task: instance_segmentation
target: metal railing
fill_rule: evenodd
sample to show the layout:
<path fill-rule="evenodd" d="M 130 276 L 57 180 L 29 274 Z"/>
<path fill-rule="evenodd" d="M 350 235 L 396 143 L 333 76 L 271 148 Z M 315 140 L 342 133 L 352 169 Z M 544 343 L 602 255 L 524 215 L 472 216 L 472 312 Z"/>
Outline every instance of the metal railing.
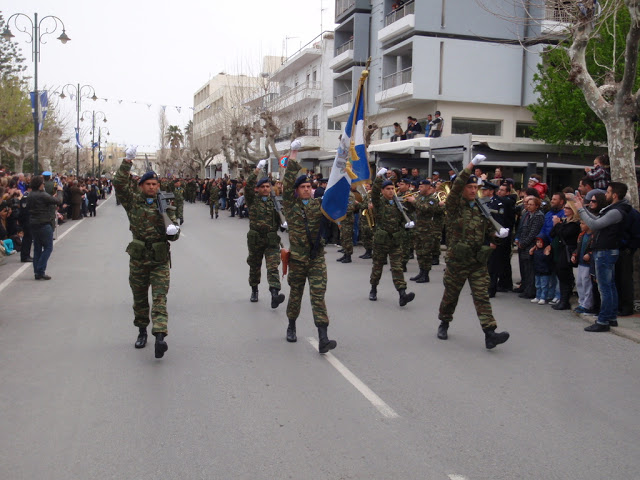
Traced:
<path fill-rule="evenodd" d="M 568 23 L 572 21 L 571 15 L 568 7 L 560 3 L 554 5 L 548 4 L 545 9 L 545 20 L 559 22 L 564 23 Z"/>
<path fill-rule="evenodd" d="M 403 70 L 387 76 L 383 77 L 383 91 L 403 84 L 412 83 L 412 67 Z"/>
<path fill-rule="evenodd" d="M 321 82 L 310 82 L 308 83 L 303 83 L 280 94 L 271 98 L 265 100 L 265 103 L 268 107 L 273 105 L 284 101 L 290 97 L 294 96 L 298 93 L 302 92 L 306 90 L 322 91 Z"/>
<path fill-rule="evenodd" d="M 342 14 L 355 6 L 355 0 L 336 0 L 336 4 L 335 8 L 336 16 L 338 16 Z"/>
<path fill-rule="evenodd" d="M 303 136 L 307 136 L 318 137 L 320 136 L 320 130 L 318 129 L 305 129 L 300 132 L 302 137 Z M 274 138 L 275 142 L 279 142 L 284 141 L 291 140 L 292 133 L 288 132 L 277 136 Z"/>
<path fill-rule="evenodd" d="M 350 103 L 352 98 L 352 91 L 349 91 L 342 94 L 335 96 L 334 99 L 333 106 L 335 107 L 346 104 Z"/>
<path fill-rule="evenodd" d="M 341 45 L 336 49 L 336 53 L 335 56 L 338 56 L 343 53 L 349 50 L 353 50 L 354 43 L 353 39 L 350 39 L 349 41 Z"/>
<path fill-rule="evenodd" d="M 407 3 L 388 14 L 385 19 L 385 27 L 395 22 L 408 15 L 415 13 L 415 3 L 413 0 Z"/>

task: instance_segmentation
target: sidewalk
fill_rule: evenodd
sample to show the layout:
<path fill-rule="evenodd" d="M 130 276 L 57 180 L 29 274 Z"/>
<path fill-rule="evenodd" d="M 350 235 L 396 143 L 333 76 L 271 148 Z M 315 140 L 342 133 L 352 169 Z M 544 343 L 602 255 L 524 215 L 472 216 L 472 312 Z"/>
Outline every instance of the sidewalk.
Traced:
<path fill-rule="evenodd" d="M 640 344 L 640 313 L 636 313 L 634 315 L 622 317 L 620 316 L 617 318 L 619 326 L 617 327 L 611 327 L 611 332 L 619 336 L 626 338 Z M 578 314 L 574 312 L 574 315 L 583 319 L 588 324 L 594 323 L 597 317 L 593 315 Z M 636 312 L 638 311 L 638 302 L 636 302 Z"/>

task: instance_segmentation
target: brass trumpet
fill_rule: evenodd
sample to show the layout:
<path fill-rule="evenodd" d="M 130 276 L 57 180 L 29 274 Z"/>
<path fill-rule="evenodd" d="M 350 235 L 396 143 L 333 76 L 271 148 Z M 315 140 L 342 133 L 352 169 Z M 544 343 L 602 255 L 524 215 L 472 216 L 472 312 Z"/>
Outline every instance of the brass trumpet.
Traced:
<path fill-rule="evenodd" d="M 451 183 L 452 182 L 448 181 L 447 182 L 443 182 L 438 185 L 435 194 L 438 199 L 439 202 L 444 202 L 450 193 L 451 191 Z"/>

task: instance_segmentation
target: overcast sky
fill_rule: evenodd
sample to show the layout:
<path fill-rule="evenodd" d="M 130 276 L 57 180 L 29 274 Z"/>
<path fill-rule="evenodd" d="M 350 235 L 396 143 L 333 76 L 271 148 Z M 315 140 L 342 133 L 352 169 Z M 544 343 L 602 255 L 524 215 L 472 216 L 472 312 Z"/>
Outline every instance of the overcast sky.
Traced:
<path fill-rule="evenodd" d="M 0 8 L 5 21 L 14 13 L 25 13 L 32 19 L 35 11 L 40 19 L 48 15 L 55 15 L 63 21 L 70 40 L 65 46 L 56 40 L 62 30 L 44 37 L 38 69 L 39 89 L 59 90 L 67 83 L 93 86 L 100 100 L 82 99 L 82 111 L 103 111 L 109 122 L 100 124 L 110 130 L 109 140 L 124 144 L 138 144 L 140 151 L 154 151 L 158 146 L 158 117 L 160 106 L 165 105 L 169 123 L 184 127 L 192 117 L 193 94 L 211 78 L 220 72 L 258 75 L 263 55 L 290 55 L 325 30 L 334 30 L 334 0 L 315 0 L 296 2 L 281 0 L 237 0 L 224 2 L 219 0 L 112 0 L 105 2 L 70 0 L 2 0 Z M 13 20 L 9 25 L 28 65 L 27 74 L 33 78 L 33 64 L 28 35 L 18 32 Z M 75 102 L 68 98 L 60 100 L 54 94 L 52 98 L 75 126 Z M 20 18 L 19 25 L 30 25 L 26 19 Z M 82 144 L 88 145 L 90 136 L 86 134 Z M 53 24 L 45 19 L 42 29 Z"/>

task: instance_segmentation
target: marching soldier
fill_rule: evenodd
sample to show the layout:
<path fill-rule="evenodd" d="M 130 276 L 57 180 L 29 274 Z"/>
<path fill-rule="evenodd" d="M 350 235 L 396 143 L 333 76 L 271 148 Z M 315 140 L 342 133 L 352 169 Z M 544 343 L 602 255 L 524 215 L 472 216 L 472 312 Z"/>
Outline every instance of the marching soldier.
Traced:
<path fill-rule="evenodd" d="M 210 215 L 213 220 L 215 214 L 216 219 L 218 218 L 219 206 L 220 189 L 215 180 L 211 179 L 209 186 L 209 193 Z"/>
<path fill-rule="evenodd" d="M 375 228 L 372 272 L 370 278 L 371 290 L 368 298 L 372 301 L 377 301 L 377 289 L 382 273 L 383 267 L 389 258 L 394 286 L 399 293 L 399 306 L 404 306 L 415 298 L 414 292 L 406 293 L 406 284 L 403 274 L 403 243 L 405 239 L 405 222 L 402 213 L 394 200 L 395 190 L 393 184 L 390 180 L 382 180 L 387 171 L 387 168 L 380 168 L 372 187 L 371 198 L 374 208 Z"/>
<path fill-rule="evenodd" d="M 440 306 L 439 313 L 440 324 L 437 335 L 440 340 L 448 339 L 448 329 L 456 307 L 462 287 L 469 281 L 477 314 L 482 328 L 485 334 L 485 345 L 488 350 L 508 340 L 509 336 L 507 332 L 496 333 L 496 323 L 488 296 L 489 278 L 487 267 L 487 261 L 495 245 L 492 241 L 493 237 L 507 238 L 509 231 L 502 227 L 499 233 L 495 234 L 491 222 L 485 217 L 477 204 L 478 178 L 470 173 L 476 165 L 487 157 L 478 154 L 457 177 L 445 203 L 447 218 L 447 265 L 444 276 L 445 289 Z"/>
<path fill-rule="evenodd" d="M 349 191 L 349 195 L 348 204 L 345 218 L 340 222 L 340 240 L 343 252 L 343 256 L 337 259 L 338 262 L 347 263 L 351 263 L 352 261 L 351 257 L 353 253 L 353 241 L 354 223 L 355 219 L 354 215 L 359 203 L 357 202 L 353 191 Z"/>
<path fill-rule="evenodd" d="M 409 278 L 417 283 L 426 283 L 430 281 L 429 274 L 432 264 L 432 244 L 437 241 L 439 247 L 441 227 L 436 226 L 436 218 L 441 218 L 444 214 L 444 203 L 439 201 L 438 197 L 435 194 L 435 189 L 429 180 L 421 180 L 419 187 L 419 194 L 417 198 L 410 196 L 405 199 L 416 212 L 417 216 L 414 238 L 414 245 L 420 270 L 417 276 Z"/>
<path fill-rule="evenodd" d="M 149 323 L 149 312 L 148 291 L 151 286 L 153 304 L 151 309 L 152 333 L 156 337 L 155 350 L 155 358 L 162 358 L 168 347 L 166 341 L 168 317 L 166 303 L 170 280 L 170 254 L 168 241 L 175 241 L 179 236 L 180 228 L 173 224 L 166 226 L 158 205 L 157 196 L 160 185 L 157 175 L 151 171 L 146 173 L 139 179 L 137 191 L 131 184 L 129 175 L 136 152 L 134 146 L 126 149 L 126 155 L 113 181 L 117 197 L 127 213 L 133 238 L 126 250 L 130 257 L 129 268 L 129 282 L 133 295 L 134 325 L 140 330 L 134 348 L 144 348 L 147 341 L 147 327 Z M 172 211 L 167 211 L 171 221 L 177 222 Z"/>
<path fill-rule="evenodd" d="M 322 200 L 312 198 L 311 179 L 305 175 L 295 177 L 302 167 L 294 160 L 301 143 L 296 140 L 291 145 L 291 153 L 284 176 L 283 187 L 283 206 L 289 229 L 290 249 L 289 278 L 290 292 L 287 308 L 288 325 L 286 339 L 290 342 L 296 342 L 296 321 L 300 311 L 301 301 L 307 279 L 309 283 L 309 289 L 314 322 L 318 329 L 319 339 L 319 353 L 325 353 L 337 347 L 337 341 L 329 340 L 327 332 L 329 321 L 324 297 L 326 292 L 327 276 L 322 235 L 325 220 L 321 208 Z"/>
<path fill-rule="evenodd" d="M 370 193 L 371 186 L 368 182 L 365 185 L 366 192 L 360 205 L 360 237 L 366 252 L 358 258 L 369 259 L 372 259 L 373 243 L 373 231 L 374 227 L 373 214 L 373 206 L 370 200 Z"/>
<path fill-rule="evenodd" d="M 184 208 L 184 193 L 185 193 L 184 189 L 181 185 L 181 180 L 179 179 L 175 181 L 173 190 L 175 198 L 176 213 L 176 217 L 180 219 L 180 225 L 184 224 L 184 216 L 183 212 Z"/>
<path fill-rule="evenodd" d="M 268 176 L 257 181 L 257 176 L 267 164 L 267 160 L 261 160 L 253 173 L 249 176 L 245 190 L 245 198 L 249 211 L 249 230 L 247 235 L 248 253 L 247 262 L 250 268 L 249 281 L 252 291 L 250 302 L 258 302 L 258 287 L 261 277 L 262 258 L 265 258 L 269 288 L 271 295 L 271 307 L 276 308 L 284 301 L 285 295 L 279 293 L 281 288 L 278 269 L 280 262 L 280 238 L 277 232 L 280 225 L 279 218 L 275 208 L 274 201 L 270 195 L 271 185 Z"/>
<path fill-rule="evenodd" d="M 414 236 L 412 230 L 407 230 L 406 229 L 402 247 L 403 254 L 402 269 L 403 273 L 407 271 L 407 264 L 410 259 L 413 258 L 413 240 Z M 404 201 L 411 193 L 411 184 L 408 178 L 402 178 L 397 181 L 397 196 Z M 403 169 L 403 171 L 407 169 Z"/>

